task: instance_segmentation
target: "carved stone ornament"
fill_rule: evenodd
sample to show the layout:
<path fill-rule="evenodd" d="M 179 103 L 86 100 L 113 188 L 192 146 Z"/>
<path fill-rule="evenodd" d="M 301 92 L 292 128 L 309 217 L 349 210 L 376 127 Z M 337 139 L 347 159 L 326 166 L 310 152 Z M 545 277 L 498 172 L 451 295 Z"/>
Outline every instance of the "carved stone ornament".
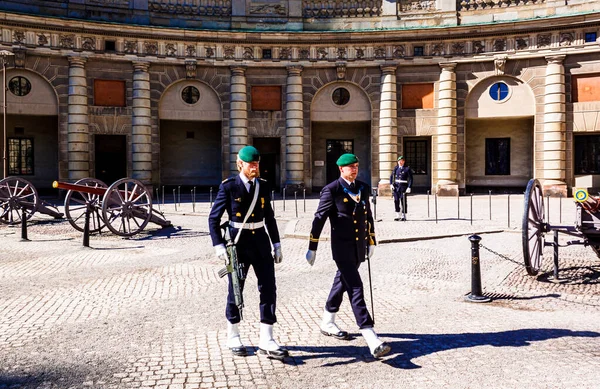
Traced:
<path fill-rule="evenodd" d="M 337 48 L 337 59 L 347 59 L 347 52 L 346 48 L 341 47 L 343 48 Z"/>
<path fill-rule="evenodd" d="M 94 37 L 83 37 L 82 40 L 82 49 L 90 51 L 95 51 L 96 49 L 96 41 Z"/>
<path fill-rule="evenodd" d="M 186 56 L 189 57 L 195 57 L 196 55 L 196 46 L 194 45 L 187 45 L 186 48 Z"/>
<path fill-rule="evenodd" d="M 462 42 L 457 42 L 453 43 L 451 48 L 453 56 L 454 55 L 460 55 L 464 54 L 465 50 L 465 44 Z"/>
<path fill-rule="evenodd" d="M 23 68 L 25 65 L 26 54 L 26 50 L 23 48 L 13 48 L 15 67 L 19 68 Z"/>
<path fill-rule="evenodd" d="M 289 48 L 281 48 L 279 54 L 279 59 L 284 60 L 286 60 L 291 59 L 292 55 L 292 50 Z"/>
<path fill-rule="evenodd" d="M 137 54 L 138 50 L 137 49 L 137 41 L 125 41 L 124 44 L 124 52 L 128 54 Z"/>
<path fill-rule="evenodd" d="M 529 39 L 526 37 L 516 38 L 516 46 L 517 50 L 523 50 L 528 48 L 529 46 Z"/>
<path fill-rule="evenodd" d="M 42 34 L 38 34 L 38 45 L 42 46 L 48 44 L 48 39 L 45 34 L 41 33 Z"/>
<path fill-rule="evenodd" d="M 436 43 L 438 44 L 434 44 L 432 50 L 431 54 L 434 56 L 441 56 L 445 54 L 444 49 L 444 44 L 442 43 Z"/>
<path fill-rule="evenodd" d="M 250 60 L 254 59 L 254 51 L 252 47 L 245 47 L 242 55 L 244 59 L 249 60 Z"/>
<path fill-rule="evenodd" d="M 362 48 L 356 48 L 356 58 L 359 59 L 363 59 L 365 56 L 364 49 Z"/>
<path fill-rule="evenodd" d="M 158 52 L 158 44 L 156 41 L 152 41 L 148 42 L 144 42 L 144 53 L 150 55 L 156 55 Z"/>
<path fill-rule="evenodd" d="M 328 56 L 328 50 L 325 48 L 318 48 L 317 51 L 317 55 L 319 60 L 326 60 Z"/>
<path fill-rule="evenodd" d="M 538 48 L 540 48 L 547 47 L 551 45 L 551 35 L 549 34 L 546 34 L 542 35 L 538 35 L 537 38 L 537 44 Z"/>
<path fill-rule="evenodd" d="M 560 36 L 560 46 L 569 46 L 573 43 L 574 39 L 574 34 L 570 32 L 565 32 L 567 33 L 561 33 Z"/>
<path fill-rule="evenodd" d="M 344 63 L 337 63 L 336 66 L 336 71 L 337 79 L 340 80 L 345 80 L 346 74 L 346 64 Z"/>
<path fill-rule="evenodd" d="M 211 47 L 207 47 L 205 50 L 206 52 L 205 54 L 206 58 L 213 58 L 215 54 L 215 49 Z"/>
<path fill-rule="evenodd" d="M 168 56 L 176 56 L 177 52 L 177 49 L 174 43 L 168 43 L 165 48 L 166 54 Z"/>
<path fill-rule="evenodd" d="M 506 39 L 495 39 L 493 47 L 494 47 L 494 51 L 505 51 L 506 49 Z"/>
<path fill-rule="evenodd" d="M 75 44 L 75 35 L 73 34 L 69 34 L 67 35 L 60 35 L 59 38 L 59 47 L 64 48 L 74 48 Z"/>
<path fill-rule="evenodd" d="M 506 61 L 508 57 L 506 56 L 496 56 L 494 60 L 495 76 L 500 76 L 504 75 Z"/>
<path fill-rule="evenodd" d="M 307 49 L 301 49 L 299 55 L 300 53 L 300 59 L 307 60 L 310 58 L 310 51 Z"/>
<path fill-rule="evenodd" d="M 13 43 L 17 44 L 21 44 L 25 43 L 25 32 L 20 30 L 15 30 L 13 33 Z"/>
<path fill-rule="evenodd" d="M 287 14 L 286 7 L 282 4 L 259 4 L 250 6 L 250 14 L 273 15 L 280 15 L 284 16 Z"/>
<path fill-rule="evenodd" d="M 376 47 L 374 50 L 374 55 L 376 59 L 384 59 L 386 55 L 386 51 L 384 47 Z"/>
<path fill-rule="evenodd" d="M 235 47 L 233 46 L 224 46 L 223 51 L 224 49 L 224 58 L 227 59 L 234 59 L 235 57 Z"/>
<path fill-rule="evenodd" d="M 394 46 L 393 53 L 393 58 L 401 58 L 405 56 L 405 49 L 404 45 L 399 45 L 401 46 Z"/>
<path fill-rule="evenodd" d="M 485 47 L 483 41 L 473 41 L 473 52 L 477 54 L 483 53 L 485 51 Z"/>
<path fill-rule="evenodd" d="M 196 78 L 196 72 L 197 64 L 196 60 L 187 60 L 185 61 L 186 73 L 186 78 L 188 79 L 192 79 Z"/>

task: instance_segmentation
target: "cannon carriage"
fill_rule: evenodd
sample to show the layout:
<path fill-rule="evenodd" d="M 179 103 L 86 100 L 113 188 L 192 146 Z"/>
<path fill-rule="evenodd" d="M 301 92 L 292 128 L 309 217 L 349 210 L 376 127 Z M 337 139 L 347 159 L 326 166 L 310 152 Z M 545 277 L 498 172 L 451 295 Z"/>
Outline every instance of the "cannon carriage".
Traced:
<path fill-rule="evenodd" d="M 163 213 L 153 208 L 152 203 L 152 195 L 140 181 L 129 178 L 120 179 L 109 186 L 97 179 L 91 178 L 84 178 L 72 184 L 55 181 L 52 187 L 67 190 L 64 206 L 67 219 L 72 226 L 79 231 L 84 232 L 86 225 L 89 221 L 89 233 L 99 232 L 105 227 L 115 234 L 120 236 L 129 237 L 139 233 L 151 222 L 165 228 L 171 226 L 171 222 L 165 219 Z"/>
<path fill-rule="evenodd" d="M 576 206 L 575 224 L 571 226 L 552 225 L 546 220 L 542 187 L 539 181 L 531 178 L 526 189 L 524 199 L 524 210 L 522 222 L 522 239 L 524 260 L 527 273 L 532 276 L 537 275 L 542 265 L 543 259 L 543 247 L 548 246 L 554 246 L 554 257 L 555 275 L 558 274 L 558 234 L 562 233 L 578 239 L 567 241 L 567 245 L 579 245 L 590 246 L 599 258 L 600 256 L 600 199 L 589 196 L 585 190 L 575 190 L 574 195 Z M 552 242 L 546 242 L 545 235 L 553 232 L 554 238 Z"/>
<path fill-rule="evenodd" d="M 24 217 L 26 222 L 37 212 L 50 216 L 56 219 L 60 219 L 64 216 L 55 206 L 41 199 L 35 186 L 27 180 L 20 177 L 10 176 L 0 180 L 0 223 L 12 225 L 21 223 Z"/>

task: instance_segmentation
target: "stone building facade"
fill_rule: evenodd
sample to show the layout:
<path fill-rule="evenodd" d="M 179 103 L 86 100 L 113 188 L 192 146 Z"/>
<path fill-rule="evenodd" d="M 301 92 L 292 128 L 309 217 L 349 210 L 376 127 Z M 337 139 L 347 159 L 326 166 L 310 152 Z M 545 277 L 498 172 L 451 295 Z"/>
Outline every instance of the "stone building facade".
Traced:
<path fill-rule="evenodd" d="M 397 1 L 236 0 L 4 0 L 0 5 L 0 50 L 5 50 L 7 90 L 6 109 L 9 175 L 22 175 L 41 188 L 49 187 L 53 180 L 75 181 L 90 176 L 110 182 L 127 175 L 150 185 L 216 186 L 224 178 L 236 172 L 235 159 L 238 149 L 252 143 L 262 151 L 261 173 L 277 187 L 317 189 L 336 177 L 335 159 L 346 150 L 357 154 L 361 162 L 360 178 L 389 194 L 389 177 L 399 155 L 404 155 L 415 172 L 415 189 L 449 195 L 481 189 L 522 189 L 531 177 L 540 178 L 547 193 L 565 195 L 571 187 L 600 188 L 600 4 L 593 0 L 445 0 Z"/>

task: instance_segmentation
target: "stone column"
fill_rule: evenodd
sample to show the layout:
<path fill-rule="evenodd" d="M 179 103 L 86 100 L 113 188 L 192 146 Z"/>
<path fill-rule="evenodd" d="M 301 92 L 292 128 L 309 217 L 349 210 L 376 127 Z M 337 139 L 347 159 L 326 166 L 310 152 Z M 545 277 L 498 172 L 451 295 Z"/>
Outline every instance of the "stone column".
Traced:
<path fill-rule="evenodd" d="M 457 112 L 456 89 L 456 75 L 455 71 L 456 63 L 440 63 L 441 71 L 439 86 L 438 111 L 437 146 L 436 158 L 437 168 L 437 174 L 436 193 L 439 195 L 454 196 L 458 196 L 457 171 Z"/>
<path fill-rule="evenodd" d="M 391 195 L 391 191 L 389 183 L 389 179 L 397 159 L 397 145 L 398 141 L 397 124 L 397 106 L 396 65 L 386 64 L 381 67 L 381 81 L 379 131 L 379 180 L 378 189 L 380 195 Z"/>
<path fill-rule="evenodd" d="M 233 176 L 238 173 L 236 162 L 237 154 L 239 150 L 248 144 L 248 132 L 247 127 L 248 123 L 246 78 L 245 76 L 246 66 L 237 65 L 230 67 L 231 71 L 230 111 L 230 121 L 229 125 L 230 129 L 230 172 Z"/>
<path fill-rule="evenodd" d="M 566 196 L 567 192 L 567 186 L 565 181 L 566 173 L 566 113 L 565 78 L 563 62 L 565 55 L 558 55 L 545 57 L 548 63 L 546 69 L 544 107 L 543 142 L 542 146 L 543 152 L 542 169 L 543 187 L 545 194 Z"/>
<path fill-rule="evenodd" d="M 151 103 L 149 73 L 149 68 L 150 64 L 146 62 L 133 62 L 134 71 L 133 75 L 132 134 L 132 177 L 141 181 L 145 184 L 151 183 L 152 175 L 152 151 L 151 128 Z"/>
<path fill-rule="evenodd" d="M 90 176 L 89 159 L 89 131 L 88 108 L 88 96 L 85 64 L 87 58 L 68 56 L 69 64 L 68 114 L 67 138 L 68 146 L 68 177 L 70 181 L 75 181 Z"/>
<path fill-rule="evenodd" d="M 304 185 L 304 174 L 303 145 L 304 139 L 303 134 L 304 130 L 303 113 L 302 75 L 302 66 L 287 66 L 287 72 L 288 70 L 286 93 L 286 186 L 293 186 L 300 187 Z"/>

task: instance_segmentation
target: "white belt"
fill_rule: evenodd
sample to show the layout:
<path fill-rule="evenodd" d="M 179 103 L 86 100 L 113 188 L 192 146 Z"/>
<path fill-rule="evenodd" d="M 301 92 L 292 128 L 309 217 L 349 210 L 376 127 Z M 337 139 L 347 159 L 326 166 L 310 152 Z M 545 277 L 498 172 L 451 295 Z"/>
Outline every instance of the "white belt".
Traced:
<path fill-rule="evenodd" d="M 264 221 L 257 222 L 251 223 L 253 222 L 246 222 L 245 224 L 240 222 L 236 222 L 230 221 L 229 223 L 231 227 L 238 229 L 245 229 L 250 230 L 254 230 L 259 229 L 264 227 Z"/>
<path fill-rule="evenodd" d="M 397 183 L 408 183 L 408 181 L 404 180 L 398 180 L 398 179 L 394 181 Z"/>

